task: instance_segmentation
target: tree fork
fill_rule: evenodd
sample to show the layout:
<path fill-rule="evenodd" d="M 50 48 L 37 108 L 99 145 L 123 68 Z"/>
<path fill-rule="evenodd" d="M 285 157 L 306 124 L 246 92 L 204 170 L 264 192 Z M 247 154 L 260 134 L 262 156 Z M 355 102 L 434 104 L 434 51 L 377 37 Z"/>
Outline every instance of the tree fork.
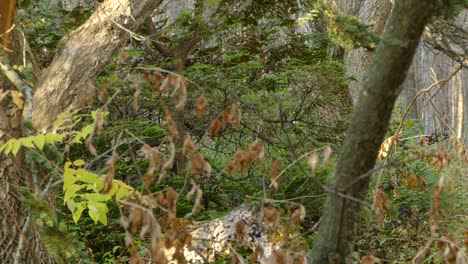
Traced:
<path fill-rule="evenodd" d="M 395 102 L 400 92 L 400 86 L 404 80 L 424 28 L 434 11 L 435 0 L 396 0 L 385 28 L 385 32 L 363 82 L 363 90 L 354 111 L 350 126 L 338 161 L 332 189 L 336 192 L 330 192 L 325 207 L 324 215 L 310 255 L 309 263 L 352 263 L 352 254 L 354 247 L 354 240 L 360 217 L 361 203 L 344 198 L 339 193 L 361 200 L 365 199 L 369 185 L 369 177 L 364 178 L 349 186 L 353 181 L 373 168 L 375 164 L 378 151 L 386 133 L 387 128 Z"/>

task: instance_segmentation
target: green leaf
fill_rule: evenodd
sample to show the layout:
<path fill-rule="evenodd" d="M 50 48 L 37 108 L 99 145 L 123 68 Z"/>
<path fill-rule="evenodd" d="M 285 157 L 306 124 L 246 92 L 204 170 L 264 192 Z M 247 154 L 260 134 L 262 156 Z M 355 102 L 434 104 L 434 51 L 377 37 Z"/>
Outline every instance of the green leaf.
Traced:
<path fill-rule="evenodd" d="M 74 200 L 70 199 L 72 200 L 69 200 L 66 202 L 67 206 L 72 213 L 76 210 L 77 206 L 77 205 Z"/>
<path fill-rule="evenodd" d="M 58 134 L 48 133 L 44 135 L 45 141 L 46 142 L 50 144 L 55 144 L 56 142 L 60 142 L 61 140 L 61 136 Z"/>
<path fill-rule="evenodd" d="M 79 160 L 75 160 L 73 163 L 74 166 L 81 166 L 85 164 L 85 161 L 80 159 Z"/>
<path fill-rule="evenodd" d="M 13 142 L 12 147 L 12 153 L 15 157 L 21 147 L 21 142 L 18 140 L 17 140 Z"/>
<path fill-rule="evenodd" d="M 41 150 L 42 150 L 45 144 L 45 136 L 42 134 L 40 134 L 34 137 L 33 138 L 33 143 Z"/>
<path fill-rule="evenodd" d="M 20 141 L 23 146 L 29 148 L 33 148 L 35 147 L 33 143 L 33 137 L 27 137 L 25 138 L 21 138 Z"/>
<path fill-rule="evenodd" d="M 97 184 L 100 182 L 102 182 L 102 178 L 99 176 L 95 174 L 84 169 L 81 168 L 76 171 L 76 173 L 77 179 L 82 182 L 92 184 Z"/>
<path fill-rule="evenodd" d="M 10 139 L 9 141 L 5 143 L 5 147 L 4 152 L 6 157 L 10 152 L 11 152 L 14 141 L 16 141 L 16 139 Z"/>
<path fill-rule="evenodd" d="M 85 186 L 73 184 L 72 185 L 68 187 L 64 197 L 64 202 L 66 202 L 70 199 L 71 199 L 77 195 L 75 194 Z"/>
<path fill-rule="evenodd" d="M 86 202 L 76 203 L 76 210 L 72 213 L 73 215 L 73 219 L 75 223 L 76 224 L 80 218 L 82 214 L 82 213 L 86 207 Z"/>
<path fill-rule="evenodd" d="M 111 191 L 111 193 L 115 193 L 115 196 L 117 200 L 120 200 L 126 198 L 132 194 L 133 194 L 134 190 L 134 189 L 121 181 L 117 180 L 114 180 L 113 183 L 113 187 Z M 114 188 L 116 190 L 113 192 Z"/>
<path fill-rule="evenodd" d="M 90 202 L 92 201 L 88 202 L 89 215 L 95 222 L 99 222 L 98 221 L 105 225 L 107 225 L 107 217 L 106 212 L 107 214 L 108 209 L 107 205 L 105 203 L 97 202 Z"/>
<path fill-rule="evenodd" d="M 66 167 L 65 170 L 63 177 L 64 184 L 63 185 L 63 191 L 67 191 L 68 188 L 78 180 L 75 176 L 75 173 L 76 171 L 72 169 Z"/>
<path fill-rule="evenodd" d="M 111 197 L 112 196 L 96 193 L 88 193 L 81 196 L 90 202 L 101 202 L 108 201 Z"/>

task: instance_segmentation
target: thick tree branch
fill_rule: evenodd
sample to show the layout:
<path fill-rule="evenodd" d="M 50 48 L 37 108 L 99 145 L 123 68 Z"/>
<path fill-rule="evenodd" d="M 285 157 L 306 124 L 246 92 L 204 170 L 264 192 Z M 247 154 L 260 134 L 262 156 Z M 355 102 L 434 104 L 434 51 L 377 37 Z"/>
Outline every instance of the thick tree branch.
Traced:
<path fill-rule="evenodd" d="M 50 66 L 44 71 L 39 80 L 33 99 L 34 103 L 32 117 L 33 125 L 40 131 L 44 131 L 50 128 L 56 117 L 77 100 L 80 94 L 87 89 L 89 82 L 93 82 L 101 70 L 110 60 L 113 54 L 130 38 L 130 34 L 115 25 L 118 24 L 133 31 L 141 24 L 163 0 L 107 0 L 101 4 L 86 22 L 61 40 L 56 54 Z"/>

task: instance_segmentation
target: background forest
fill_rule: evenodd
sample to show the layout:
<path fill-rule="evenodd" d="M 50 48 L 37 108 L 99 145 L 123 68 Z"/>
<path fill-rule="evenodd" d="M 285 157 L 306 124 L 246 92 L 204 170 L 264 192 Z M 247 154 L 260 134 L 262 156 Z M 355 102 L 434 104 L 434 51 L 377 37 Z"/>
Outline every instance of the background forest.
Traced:
<path fill-rule="evenodd" d="M 0 187 L 0 258 L 6 263 L 327 263 L 467 263 L 468 231 L 467 227 L 468 119 L 468 2 L 464 0 L 440 1 L 422 0 L 419 4 L 430 3 L 418 36 L 411 35 L 415 48 L 407 57 L 396 54 L 380 64 L 371 60 L 385 47 L 384 32 L 394 32 L 398 14 L 390 1 L 364 0 L 311 1 L 141 0 L 65 0 L 5 0 L 0 5 Z M 379 109 L 363 109 L 367 94 L 372 92 L 372 67 L 396 73 L 381 85 L 394 85 Z M 346 166 L 346 157 L 360 158 L 369 145 L 354 142 L 360 136 L 379 148 L 369 152 L 375 157 Z M 379 113 L 388 109 L 388 118 L 377 115 L 377 121 L 361 121 L 362 133 L 353 132 L 361 113 Z M 336 230 L 329 228 L 337 200 L 343 211 Z M 365 130 L 373 122 L 382 131 Z M 341 176 L 347 167 L 354 179 Z M 400 75 L 392 66 L 404 70 Z M 336 241 L 327 237 L 337 233 Z"/>

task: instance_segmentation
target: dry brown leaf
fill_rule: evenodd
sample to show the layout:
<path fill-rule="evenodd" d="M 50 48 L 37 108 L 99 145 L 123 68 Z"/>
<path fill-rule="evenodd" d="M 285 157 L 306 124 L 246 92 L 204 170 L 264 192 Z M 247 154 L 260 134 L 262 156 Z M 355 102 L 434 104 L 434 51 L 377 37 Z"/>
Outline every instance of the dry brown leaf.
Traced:
<path fill-rule="evenodd" d="M 122 62 L 122 64 L 126 62 L 128 58 L 128 55 L 127 51 L 123 50 L 122 50 L 119 55 L 119 60 L 121 64 Z"/>
<path fill-rule="evenodd" d="M 159 92 L 160 94 L 165 93 L 170 86 L 174 85 L 175 78 L 173 74 L 169 73 L 168 75 L 161 84 L 161 86 L 159 88 Z"/>
<path fill-rule="evenodd" d="M 229 118 L 228 122 L 238 128 L 240 126 L 241 118 L 241 112 L 237 104 L 233 104 L 231 107 L 230 113 L 229 114 Z"/>
<path fill-rule="evenodd" d="M 194 174 L 201 175 L 203 172 L 204 165 L 205 162 L 203 154 L 199 153 L 194 153 L 191 158 L 191 164 L 190 169 L 191 167 L 191 173 Z"/>
<path fill-rule="evenodd" d="M 162 168 L 166 171 L 172 168 L 175 158 L 176 151 L 174 143 L 171 141 L 169 141 L 168 151 L 169 157 L 169 159 L 164 163 L 163 164 Z"/>
<path fill-rule="evenodd" d="M 137 111 L 140 107 L 140 102 L 141 88 L 139 87 L 137 87 L 134 94 L 133 99 L 133 107 L 134 111 Z"/>
<path fill-rule="evenodd" d="M 369 256 L 363 256 L 360 261 L 360 264 L 374 264 L 375 262 L 375 257 L 371 255 L 367 255 Z"/>
<path fill-rule="evenodd" d="M 214 120 L 213 120 L 208 130 L 209 135 L 211 138 L 213 137 L 221 131 L 221 122 L 218 118 Z"/>
<path fill-rule="evenodd" d="M 163 192 L 159 192 L 156 198 L 156 203 L 157 205 L 162 207 L 167 205 L 167 201 Z"/>
<path fill-rule="evenodd" d="M 114 148 L 111 156 L 106 163 L 108 166 L 108 171 L 105 177 L 104 178 L 104 186 L 102 192 L 103 194 L 107 194 L 112 188 L 113 179 L 115 174 L 115 163 L 117 162 L 118 158 L 118 154 L 115 148 Z"/>
<path fill-rule="evenodd" d="M 226 169 L 231 176 L 233 176 L 235 172 L 235 167 L 232 161 L 229 161 L 226 167 Z"/>
<path fill-rule="evenodd" d="M 384 223 L 384 214 L 386 210 L 390 208 L 390 201 L 386 196 L 384 192 L 383 188 L 378 188 L 375 194 L 373 207 L 376 214 L 376 219 L 378 224 L 382 227 Z"/>
<path fill-rule="evenodd" d="M 275 208 L 271 206 L 268 206 L 264 208 L 264 217 L 265 221 L 269 224 L 275 225 L 279 222 L 280 218 L 280 215 L 276 208 Z"/>
<path fill-rule="evenodd" d="M 197 99 L 196 106 L 196 113 L 197 115 L 201 115 L 207 112 L 207 100 L 203 94 Z"/>
<path fill-rule="evenodd" d="M 168 190 L 166 193 L 166 198 L 168 206 L 168 217 L 170 221 L 176 218 L 176 204 L 178 196 L 178 193 L 171 187 L 170 186 Z"/>
<path fill-rule="evenodd" d="M 206 177 L 210 177 L 211 176 L 212 168 L 210 164 L 210 163 L 205 160 L 203 167 L 202 176 Z"/>
<path fill-rule="evenodd" d="M 172 118 L 172 114 L 169 108 L 166 108 L 165 115 L 166 113 L 166 121 L 168 128 L 168 135 L 171 140 L 174 141 L 179 137 L 179 133 L 176 124 Z"/>
<path fill-rule="evenodd" d="M 324 167 L 325 165 L 328 161 L 332 152 L 332 150 L 330 146 L 326 146 L 323 152 L 323 158 L 322 162 L 321 167 Z"/>
<path fill-rule="evenodd" d="M 93 136 L 94 135 L 90 134 L 85 142 L 85 145 L 90 153 L 94 156 L 97 156 L 97 151 L 93 144 L 92 145 L 92 140 Z"/>
<path fill-rule="evenodd" d="M 202 206 L 202 202 L 203 192 L 200 188 L 197 188 L 196 193 L 197 194 L 196 196 L 194 205 L 192 209 L 192 215 L 195 216 L 199 214 L 201 210 Z"/>
<path fill-rule="evenodd" d="M 277 192 L 279 187 L 279 183 L 275 180 L 277 179 L 271 179 L 271 182 L 269 186 L 270 192 L 273 194 Z"/>
<path fill-rule="evenodd" d="M 258 262 L 260 258 L 263 253 L 263 248 L 261 246 L 257 245 L 255 248 L 254 252 L 253 252 L 249 258 L 249 263 L 251 263 Z"/>
<path fill-rule="evenodd" d="M 161 73 L 156 71 L 153 75 L 151 79 L 148 72 L 148 80 L 150 84 L 153 89 L 154 92 L 157 92 L 161 84 L 165 78 L 164 77 Z"/>
<path fill-rule="evenodd" d="M 247 234 L 248 228 L 247 222 L 243 219 L 241 219 L 236 222 L 235 229 L 236 234 L 242 237 L 246 234 Z"/>
<path fill-rule="evenodd" d="M 195 143 L 193 141 L 192 137 L 188 132 L 184 137 L 183 152 L 184 157 L 185 155 L 190 154 L 190 155 L 194 153 L 196 149 Z"/>
<path fill-rule="evenodd" d="M 301 204 L 293 213 L 290 218 L 290 222 L 293 224 L 298 226 L 304 222 L 306 216 L 306 212 L 305 207 Z"/>
<path fill-rule="evenodd" d="M 316 152 L 312 152 L 307 161 L 308 164 L 312 171 L 312 176 L 316 175 L 315 174 L 315 171 L 317 167 L 319 158 L 317 153 Z"/>
<path fill-rule="evenodd" d="M 276 159 L 273 163 L 272 166 L 270 173 L 270 178 L 272 179 L 276 179 L 279 173 L 280 161 Z"/>
<path fill-rule="evenodd" d="M 171 96 L 174 100 L 176 104 L 175 106 L 175 110 L 180 112 L 184 110 L 187 99 L 187 88 L 185 82 L 186 81 L 182 79 L 184 78 L 179 77 L 175 82 L 175 88 Z"/>
<path fill-rule="evenodd" d="M 230 115 L 230 111 L 228 110 L 224 110 L 222 114 L 222 121 L 221 126 L 222 130 L 224 130 L 229 122 Z"/>
<path fill-rule="evenodd" d="M 103 130 L 104 117 L 104 113 L 100 110 L 102 109 L 98 109 L 96 112 L 96 116 L 93 122 L 93 129 L 92 134 L 96 134 L 101 135 Z"/>

